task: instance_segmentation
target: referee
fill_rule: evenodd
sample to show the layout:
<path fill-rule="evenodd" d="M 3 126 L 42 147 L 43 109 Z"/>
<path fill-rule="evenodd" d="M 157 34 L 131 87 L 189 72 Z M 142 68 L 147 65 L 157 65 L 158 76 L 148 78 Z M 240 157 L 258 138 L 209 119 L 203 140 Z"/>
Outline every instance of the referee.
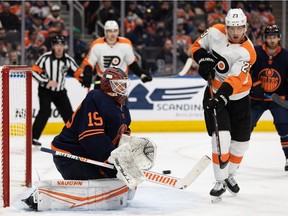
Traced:
<path fill-rule="evenodd" d="M 79 74 L 76 72 L 79 67 L 73 58 L 64 52 L 64 48 L 65 42 L 64 37 L 60 36 L 55 36 L 52 42 L 52 51 L 47 52 L 40 56 L 36 63 L 32 66 L 33 76 L 39 84 L 38 89 L 39 104 L 40 108 L 38 113 L 33 124 L 32 132 L 33 134 L 33 140 L 32 144 L 35 145 L 40 146 L 41 144 L 38 140 L 51 114 L 51 103 L 54 103 L 62 118 L 66 123 L 70 117 L 73 113 L 72 107 L 67 94 L 67 90 L 65 88 L 66 74 L 74 77 L 80 81 Z"/>

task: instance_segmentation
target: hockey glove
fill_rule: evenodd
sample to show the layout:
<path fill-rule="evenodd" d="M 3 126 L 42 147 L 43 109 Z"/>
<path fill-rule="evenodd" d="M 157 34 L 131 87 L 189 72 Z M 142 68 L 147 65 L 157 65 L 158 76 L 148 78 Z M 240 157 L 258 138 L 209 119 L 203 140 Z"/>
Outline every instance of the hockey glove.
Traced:
<path fill-rule="evenodd" d="M 261 81 L 258 81 L 254 82 L 250 91 L 250 97 L 253 99 L 263 100 L 264 98 L 264 90 L 261 84 Z"/>
<path fill-rule="evenodd" d="M 214 68 L 216 64 L 216 62 L 213 57 L 212 55 L 207 54 L 207 56 L 201 58 L 198 62 L 199 66 L 198 71 L 199 74 L 203 79 L 208 80 L 209 75 L 211 74 L 212 80 L 215 76 L 215 70 Z"/>
<path fill-rule="evenodd" d="M 110 157 L 108 158 L 108 162 L 114 164 L 114 165 L 117 170 L 117 178 L 123 181 L 128 187 L 132 189 L 136 188 L 137 185 L 141 183 L 146 179 L 143 172 L 142 171 L 134 161 L 133 152 L 133 146 L 128 143 L 124 143 L 124 144 L 112 151 Z"/>
<path fill-rule="evenodd" d="M 143 83 L 149 82 L 152 81 L 152 77 L 150 73 L 146 71 L 142 70 L 141 73 L 140 78 Z"/>
<path fill-rule="evenodd" d="M 83 74 L 82 82 L 81 83 L 83 87 L 89 88 L 92 82 L 93 75 L 92 68 L 88 65 L 86 66 L 85 66 Z"/>
<path fill-rule="evenodd" d="M 199 66 L 198 71 L 199 75 L 204 78 L 202 79 L 208 80 L 209 74 L 211 74 L 212 80 L 215 76 L 215 72 L 214 68 L 217 63 L 217 59 L 216 59 L 209 53 L 208 53 L 206 49 L 202 48 L 198 49 L 193 55 L 194 60 L 198 63 Z"/>
<path fill-rule="evenodd" d="M 213 112 L 213 111 L 215 108 L 218 113 L 224 106 L 226 106 L 229 101 L 229 97 L 227 97 L 223 95 L 214 94 L 216 95 L 212 98 L 210 98 L 204 101 L 203 103 L 204 109 L 209 111 Z"/>

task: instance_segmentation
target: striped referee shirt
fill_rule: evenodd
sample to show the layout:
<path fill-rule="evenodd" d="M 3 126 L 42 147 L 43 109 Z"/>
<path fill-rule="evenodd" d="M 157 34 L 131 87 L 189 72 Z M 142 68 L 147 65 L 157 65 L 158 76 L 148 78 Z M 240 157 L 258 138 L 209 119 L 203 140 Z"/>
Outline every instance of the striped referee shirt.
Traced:
<path fill-rule="evenodd" d="M 66 74 L 77 78 L 78 79 L 75 75 L 76 70 L 80 67 L 78 65 L 73 58 L 68 55 L 69 54 L 64 53 L 62 58 L 56 58 L 53 51 L 50 51 L 45 53 L 41 56 L 39 58 L 32 67 L 33 75 L 37 82 L 38 80 L 39 85 L 52 91 L 61 91 L 65 89 Z M 57 87 L 48 87 L 47 85 L 49 81 L 51 81 L 52 80 L 57 82 Z"/>

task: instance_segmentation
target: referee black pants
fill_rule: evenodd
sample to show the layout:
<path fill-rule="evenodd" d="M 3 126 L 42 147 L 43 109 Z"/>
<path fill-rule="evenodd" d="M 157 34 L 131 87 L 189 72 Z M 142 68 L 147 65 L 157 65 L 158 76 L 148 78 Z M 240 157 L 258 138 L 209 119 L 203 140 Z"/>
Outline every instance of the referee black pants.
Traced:
<path fill-rule="evenodd" d="M 68 97 L 66 89 L 65 90 L 56 92 L 39 86 L 38 88 L 39 106 L 39 111 L 37 115 L 33 124 L 32 130 L 33 138 L 38 140 L 40 138 L 41 134 L 44 129 L 49 118 L 51 114 L 52 109 L 51 108 L 51 103 L 53 103 L 56 107 L 64 122 L 66 123 L 69 119 L 73 113 L 72 107 Z"/>

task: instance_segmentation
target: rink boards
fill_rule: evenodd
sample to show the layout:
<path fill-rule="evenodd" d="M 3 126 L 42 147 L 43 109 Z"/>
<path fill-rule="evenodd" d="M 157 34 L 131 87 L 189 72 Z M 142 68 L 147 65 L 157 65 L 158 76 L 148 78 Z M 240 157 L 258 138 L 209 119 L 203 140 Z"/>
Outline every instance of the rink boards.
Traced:
<path fill-rule="evenodd" d="M 203 95 L 206 85 L 206 81 L 200 78 L 186 77 L 154 78 L 152 82 L 143 84 L 139 79 L 135 79 L 132 77 L 130 84 L 128 106 L 129 106 L 132 120 L 131 130 L 135 132 L 185 132 L 189 131 L 193 132 L 206 131 L 204 120 L 202 102 Z M 72 78 L 67 78 L 66 83 L 66 87 L 73 109 L 75 109 L 83 99 L 87 93 L 87 89 L 84 89 L 76 79 Z M 54 105 L 52 105 L 52 111 L 51 116 L 44 130 L 44 134 L 55 134 L 59 133 L 64 125 L 60 116 Z M 257 125 L 256 131 L 275 131 L 271 114 L 266 111 Z M 33 121 L 39 109 L 39 104 L 37 87 L 37 83 L 33 80 L 33 96 L 32 100 L 33 114 Z"/>

